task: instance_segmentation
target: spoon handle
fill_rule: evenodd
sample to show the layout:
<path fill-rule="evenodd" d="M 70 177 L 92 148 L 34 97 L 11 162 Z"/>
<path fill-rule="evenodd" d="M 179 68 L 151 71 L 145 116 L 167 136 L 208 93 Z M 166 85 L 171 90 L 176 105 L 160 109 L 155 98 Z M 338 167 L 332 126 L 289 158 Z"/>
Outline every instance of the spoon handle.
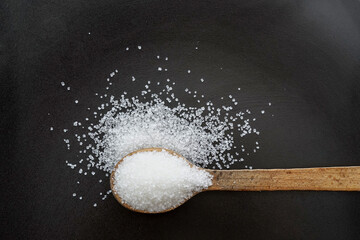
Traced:
<path fill-rule="evenodd" d="M 337 167 L 315 168 L 274 169 L 237 170 L 206 170 L 213 175 L 213 185 L 206 190 L 248 191 L 271 191 L 294 190 L 334 191 L 360 191 L 360 166 L 353 166 L 351 167 Z"/>

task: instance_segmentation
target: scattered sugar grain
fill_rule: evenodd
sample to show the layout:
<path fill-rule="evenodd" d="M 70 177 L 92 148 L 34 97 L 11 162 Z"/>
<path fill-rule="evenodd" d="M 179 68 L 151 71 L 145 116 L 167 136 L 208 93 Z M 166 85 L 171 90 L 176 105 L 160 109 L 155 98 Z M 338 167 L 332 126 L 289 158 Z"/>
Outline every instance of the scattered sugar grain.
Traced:
<path fill-rule="evenodd" d="M 189 107 L 182 103 L 174 96 L 170 98 L 176 101 L 177 106 L 170 107 L 165 104 L 169 101 L 164 101 L 171 93 L 173 87 L 167 86 L 162 90 L 149 94 L 150 87 L 137 96 L 126 97 L 128 93 L 124 92 L 118 100 L 113 96 L 109 96 L 110 101 L 105 102 L 108 110 L 102 115 L 97 113 L 98 119 L 91 123 L 86 117 L 85 127 L 89 130 L 87 134 L 90 138 L 88 145 L 84 144 L 83 149 L 78 153 L 92 153 L 96 158 L 85 157 L 78 162 L 88 161 L 90 168 L 95 168 L 110 173 L 118 160 L 122 158 L 129 153 L 138 149 L 150 147 L 161 147 L 171 149 L 181 154 L 198 166 L 217 168 L 227 168 L 236 161 L 242 162 L 245 158 L 236 159 L 229 151 L 234 148 L 233 127 L 229 122 L 233 120 L 241 138 L 249 134 L 261 134 L 256 129 L 252 129 L 249 122 L 244 123 L 238 122 L 231 117 L 233 113 L 229 112 L 233 108 L 229 106 L 221 106 L 216 108 L 211 101 L 202 107 Z M 238 119 L 242 120 L 244 116 L 234 113 Z M 80 167 L 79 174 L 87 175 Z M 69 139 L 64 140 L 70 150 Z M 185 92 L 191 94 L 190 90 L 186 88 Z M 158 67 L 158 71 L 163 71 L 162 67 Z M 225 109 L 226 115 L 222 112 L 221 108 Z M 241 149 L 244 156 L 246 149 Z M 138 97 L 145 99 L 143 103 Z M 114 71 L 109 77 L 115 76 Z M 250 110 L 245 112 L 250 115 Z M 76 126 L 80 126 L 76 120 Z M 162 100 L 160 95 L 165 96 Z M 235 106 L 238 103 L 233 101 Z M 160 82 L 156 82 L 159 87 Z M 199 99 L 194 100 L 199 103 Z M 91 125 L 92 130 L 88 129 Z M 103 182 L 100 178 L 99 183 Z M 94 118 L 97 118 L 95 113 Z"/>

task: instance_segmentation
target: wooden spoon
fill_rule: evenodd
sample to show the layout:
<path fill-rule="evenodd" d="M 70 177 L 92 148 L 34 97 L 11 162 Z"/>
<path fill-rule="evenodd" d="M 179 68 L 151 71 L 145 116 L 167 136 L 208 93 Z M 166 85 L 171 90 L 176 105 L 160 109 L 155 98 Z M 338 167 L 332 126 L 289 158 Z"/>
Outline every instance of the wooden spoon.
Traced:
<path fill-rule="evenodd" d="M 217 170 L 201 169 L 213 175 L 212 186 L 202 191 L 212 191 L 216 190 L 229 191 L 283 191 L 296 190 L 319 191 L 360 191 L 360 166 L 353 166 L 349 167 L 335 167 L 313 168 L 276 169 L 233 170 Z M 124 158 L 139 152 L 152 151 L 160 151 L 165 150 L 172 154 L 181 158 L 188 162 L 191 167 L 195 166 L 183 157 L 175 152 L 167 149 L 159 148 L 149 148 L 136 151 L 129 154 L 119 161 L 112 172 L 110 179 L 110 183 L 113 195 L 120 204 L 129 209 L 137 212 L 146 213 L 161 213 L 170 211 L 178 207 L 190 199 L 190 198 L 178 205 L 160 212 L 149 212 L 135 209 L 123 201 L 114 189 L 114 175 L 115 171 Z M 193 196 L 199 193 L 200 192 L 194 192 Z"/>

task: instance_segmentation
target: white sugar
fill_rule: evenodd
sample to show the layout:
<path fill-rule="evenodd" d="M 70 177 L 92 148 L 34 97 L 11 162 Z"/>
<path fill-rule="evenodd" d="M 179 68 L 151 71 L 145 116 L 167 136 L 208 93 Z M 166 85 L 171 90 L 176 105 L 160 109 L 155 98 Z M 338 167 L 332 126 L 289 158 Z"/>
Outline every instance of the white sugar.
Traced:
<path fill-rule="evenodd" d="M 175 151 L 199 166 L 205 167 L 214 162 L 226 165 L 234 161 L 233 156 L 228 156 L 227 153 L 233 146 L 233 136 L 226 133 L 231 129 L 231 124 L 226 121 L 222 121 L 219 115 L 214 114 L 204 122 L 204 113 L 205 107 L 199 108 L 189 108 L 179 105 L 173 108 L 166 106 L 164 101 L 158 98 L 154 98 L 151 102 L 143 103 L 136 99 L 128 99 L 124 98 L 117 100 L 111 99 L 112 110 L 105 114 L 97 125 L 92 126 L 97 130 L 89 133 L 90 138 L 97 144 L 91 148 L 98 161 L 90 159 L 90 161 L 96 167 L 106 171 L 111 172 L 117 161 L 133 151 L 143 148 L 157 147 L 170 149 Z M 247 124 L 242 132 L 243 136 L 247 135 L 251 127 Z M 208 102 L 208 108 L 212 110 L 212 103 Z M 166 102 L 172 101 L 168 96 Z"/>
<path fill-rule="evenodd" d="M 105 85 L 100 89 L 107 90 L 111 84 L 115 85 L 125 81 L 130 84 L 124 84 L 124 88 L 137 82 L 142 82 L 143 87 L 133 91 L 116 92 L 114 96 L 106 94 L 100 90 L 93 93 L 100 102 L 98 106 L 86 106 L 87 102 L 79 103 L 80 95 L 75 98 L 75 104 L 79 109 L 88 110 L 87 115 L 80 119 L 73 119 L 70 126 L 64 129 L 67 137 L 64 141 L 67 149 L 70 150 L 70 145 L 76 155 L 75 163 L 66 163 L 69 167 L 82 177 L 89 179 L 99 176 L 95 181 L 104 188 L 105 177 L 101 181 L 99 174 L 111 172 L 118 161 L 128 154 L 139 149 L 156 147 L 170 149 L 180 154 L 197 166 L 208 168 L 219 169 L 228 168 L 237 162 L 244 162 L 254 151 L 260 151 L 259 145 L 255 144 L 255 149 L 242 147 L 240 149 L 239 144 L 243 137 L 261 134 L 253 126 L 256 120 L 249 109 L 244 110 L 237 106 L 242 100 L 239 94 L 240 87 L 236 87 L 224 96 L 213 96 L 203 91 L 207 89 L 192 89 L 191 85 L 175 84 L 175 78 L 163 77 L 173 70 L 159 62 L 153 69 L 158 75 L 151 82 L 136 71 L 126 76 L 120 76 L 121 69 L 116 69 L 105 77 Z M 169 57 L 163 57 L 159 54 L 156 58 L 168 61 Z M 204 78 L 194 78 L 200 84 L 205 82 Z M 71 90 L 67 83 L 59 83 L 66 89 Z M 181 71 L 190 73 L 191 65 Z M 54 131 L 54 127 L 49 125 L 50 131 Z M 264 110 L 260 109 L 262 114 L 266 114 Z M 234 152 L 238 145 L 239 151 Z M 133 49 L 139 49 L 136 44 Z M 109 193 L 102 198 L 103 201 Z M 115 74 L 120 79 L 114 78 Z M 217 103 L 220 98 L 222 103 Z M 185 90 L 185 95 L 181 92 Z M 129 50 L 128 46 L 125 50 Z"/>
<path fill-rule="evenodd" d="M 150 212 L 159 212 L 179 205 L 189 198 L 195 193 L 207 188 L 212 184 L 212 176 L 205 171 L 196 167 L 192 167 L 182 158 L 173 155 L 164 150 L 160 152 L 142 152 L 126 157 L 116 170 L 114 178 L 114 188 L 116 192 L 125 203 L 138 210 L 142 210 Z"/>

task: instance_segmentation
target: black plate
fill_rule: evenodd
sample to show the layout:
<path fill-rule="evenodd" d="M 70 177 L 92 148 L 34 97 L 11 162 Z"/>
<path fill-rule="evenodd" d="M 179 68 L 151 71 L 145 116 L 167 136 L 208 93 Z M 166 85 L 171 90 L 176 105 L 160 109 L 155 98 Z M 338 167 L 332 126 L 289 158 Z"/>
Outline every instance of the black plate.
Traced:
<path fill-rule="evenodd" d="M 116 76 L 111 92 L 116 95 L 127 89 L 132 94 L 140 90 L 147 80 L 163 79 L 168 75 L 176 81 L 177 94 L 191 105 L 192 99 L 185 99 L 184 87 L 201 90 L 216 103 L 221 103 L 220 97 L 232 93 L 239 101 L 239 109 L 251 109 L 258 118 L 255 126 L 262 131 L 258 138 L 262 148 L 244 164 L 260 168 L 277 168 L 360 165 L 360 2 L 356 0 L 342 1 L 145 1 L 6 1 L 1 3 L 0 25 L 2 114 L 1 145 L 5 153 L 1 159 L 2 179 L 2 239 L 259 239 L 360 239 L 360 192 L 212 192 L 200 194 L 177 210 L 161 215 L 144 215 L 131 212 L 122 207 L 111 197 L 101 202 L 98 192 L 108 190 L 108 182 L 101 184 L 82 178 L 64 164 L 66 160 L 72 161 L 75 157 L 74 151 L 67 151 L 63 141 L 66 136 L 61 129 L 71 127 L 72 122 L 88 115 L 85 107 L 93 107 L 100 103 L 93 93 L 105 91 L 107 74 L 118 68 L 121 74 Z M 168 73 L 158 73 L 156 55 L 169 56 Z M 72 89 L 69 93 L 59 85 L 62 80 L 70 85 Z M 135 85 L 126 79 L 136 73 L 139 80 Z M 85 196 L 82 201 L 72 198 L 73 191 Z M 141 51 L 133 49 L 138 45 L 143 46 Z M 199 82 L 200 77 L 205 77 L 206 83 Z M 91 207 L 96 200 L 98 208 Z M 79 104 L 74 104 L 74 99 L 79 99 Z M 263 115 L 259 112 L 263 109 L 267 112 Z M 131 47 L 127 53 L 124 47 Z M 191 75 L 185 72 L 191 68 Z M 52 125 L 55 131 L 48 131 Z"/>

